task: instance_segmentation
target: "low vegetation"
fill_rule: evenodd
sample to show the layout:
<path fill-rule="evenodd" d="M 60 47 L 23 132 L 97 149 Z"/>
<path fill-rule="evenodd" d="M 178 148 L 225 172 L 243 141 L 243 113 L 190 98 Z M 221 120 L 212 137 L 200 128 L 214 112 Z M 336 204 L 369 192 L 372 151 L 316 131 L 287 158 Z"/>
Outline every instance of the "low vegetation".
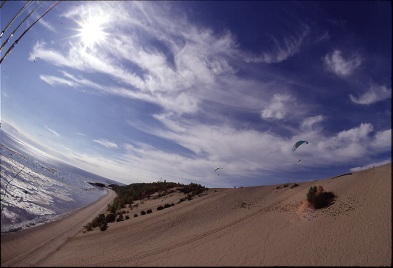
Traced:
<path fill-rule="evenodd" d="M 107 228 L 107 222 L 106 218 L 104 214 L 99 214 L 93 221 L 84 226 L 84 228 L 88 231 L 92 231 L 94 227 L 99 227 L 101 231 L 105 231 Z"/>
<path fill-rule="evenodd" d="M 175 205 L 174 203 L 169 204 L 169 203 L 164 204 L 166 205 L 160 205 L 157 207 L 157 211 L 162 210 L 166 208 L 168 208 Z"/>
<path fill-rule="evenodd" d="M 333 204 L 334 203 L 335 195 L 333 192 L 325 192 L 322 186 L 311 186 L 307 194 L 307 200 L 311 206 L 315 209 L 319 209 L 327 207 Z"/>
<path fill-rule="evenodd" d="M 95 227 L 99 227 L 101 231 L 105 231 L 108 227 L 108 223 L 124 221 L 131 218 L 127 214 L 126 207 L 131 210 L 138 207 L 139 204 L 144 204 L 144 201 L 152 198 L 158 198 L 173 193 L 177 190 L 185 195 L 178 203 L 187 200 L 192 200 L 193 196 L 200 195 L 205 191 L 209 189 L 196 183 L 190 183 L 189 185 L 185 185 L 178 183 L 162 181 L 159 182 L 147 183 L 136 183 L 125 186 L 114 185 L 110 185 L 110 188 L 115 191 L 117 195 L 113 202 L 107 205 L 107 214 L 100 214 L 91 222 L 83 227 L 88 231 L 92 231 Z M 157 206 L 157 210 L 161 210 L 175 205 L 174 203 Z M 148 209 L 140 211 L 140 215 L 144 215 L 152 213 L 152 209 Z M 134 217 L 138 217 L 138 213 L 134 213 Z M 139 201 L 134 204 L 138 199 Z"/>

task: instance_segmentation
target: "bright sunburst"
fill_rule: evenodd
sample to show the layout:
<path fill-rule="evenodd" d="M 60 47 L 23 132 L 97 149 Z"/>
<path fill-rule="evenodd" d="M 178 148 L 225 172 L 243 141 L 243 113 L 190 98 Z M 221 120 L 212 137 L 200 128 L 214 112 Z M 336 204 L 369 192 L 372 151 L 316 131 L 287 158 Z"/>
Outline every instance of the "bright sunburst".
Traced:
<path fill-rule="evenodd" d="M 102 42 L 106 40 L 106 34 L 104 30 L 105 22 L 105 21 L 102 17 L 96 16 L 97 17 L 92 17 L 88 18 L 85 22 L 80 23 L 81 28 L 79 30 L 80 33 L 77 35 L 81 37 L 81 40 L 86 47 L 91 47 Z"/>

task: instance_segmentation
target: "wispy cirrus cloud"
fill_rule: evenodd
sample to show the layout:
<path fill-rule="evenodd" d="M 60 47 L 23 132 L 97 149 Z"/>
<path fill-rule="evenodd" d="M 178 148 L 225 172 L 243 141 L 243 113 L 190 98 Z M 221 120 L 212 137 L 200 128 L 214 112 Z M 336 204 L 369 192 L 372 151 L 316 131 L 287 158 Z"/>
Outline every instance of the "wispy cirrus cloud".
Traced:
<path fill-rule="evenodd" d="M 58 137 L 60 137 L 60 134 L 56 131 L 50 128 L 46 125 L 45 124 L 45 128 L 50 132 Z"/>
<path fill-rule="evenodd" d="M 352 102 L 362 105 L 369 105 L 392 97 L 392 89 L 388 88 L 384 85 L 380 86 L 375 85 L 371 85 L 367 91 L 362 94 L 358 97 L 356 97 L 351 94 L 349 96 Z"/>
<path fill-rule="evenodd" d="M 302 44 L 305 38 L 309 35 L 310 29 L 307 25 L 303 25 L 300 31 L 291 35 L 287 36 L 280 40 L 273 36 L 271 38 L 274 44 L 274 48 L 270 51 L 261 53 L 261 55 L 253 56 L 255 57 L 246 58 L 246 62 L 252 62 L 256 63 L 261 62 L 270 64 L 271 63 L 278 63 L 284 61 L 290 57 L 294 55 L 300 51 Z"/>
<path fill-rule="evenodd" d="M 92 141 L 99 144 L 100 144 L 106 147 L 107 148 L 118 148 L 118 145 L 117 144 L 112 142 L 105 139 L 96 139 Z"/>
<path fill-rule="evenodd" d="M 322 59 L 326 70 L 334 73 L 339 76 L 344 77 L 351 75 L 362 63 L 362 57 L 358 54 L 351 55 L 349 58 L 344 58 L 342 55 L 342 51 L 338 50 L 335 50 L 329 54 L 325 55 Z"/>
<path fill-rule="evenodd" d="M 72 39 L 68 41 L 68 49 L 56 50 L 44 42 L 39 42 L 35 45 L 30 54 L 30 60 L 38 58 L 60 67 L 68 67 L 68 74 L 62 73 L 65 77 L 41 76 L 48 83 L 72 86 L 74 82 L 80 89 L 88 87 L 110 94 L 131 98 L 140 99 L 154 103 L 171 112 L 191 114 L 199 111 L 202 103 L 206 101 L 223 102 L 227 105 L 236 107 L 240 105 L 238 101 L 239 97 L 243 98 L 256 87 L 260 88 L 265 85 L 255 81 L 245 81 L 237 75 L 237 62 L 244 62 L 244 56 L 248 52 L 241 50 L 233 34 L 227 30 L 218 34 L 208 28 L 199 27 L 188 21 L 186 17 L 179 15 L 168 15 L 169 9 L 163 9 L 158 5 L 146 4 L 142 5 L 136 2 L 123 9 L 105 2 L 106 13 L 121 14 L 116 16 L 119 20 L 109 21 L 105 28 L 110 35 L 110 39 L 98 50 L 90 49 L 84 49 L 77 40 Z M 275 47 L 272 53 L 265 53 L 262 60 L 268 62 L 278 62 L 282 61 L 298 52 L 304 39 L 309 34 L 309 27 L 303 26 L 298 32 L 281 40 L 272 37 Z M 90 73 L 100 73 L 109 77 L 119 86 L 99 84 L 82 77 Z M 79 20 L 84 16 L 88 16 L 89 8 L 103 8 L 99 4 L 85 8 L 80 7 L 79 12 L 71 11 L 64 15 L 68 19 Z M 125 32 L 131 34 L 133 38 L 126 37 Z M 78 75 L 73 75 L 72 71 L 78 71 Z M 256 103 L 255 96 L 250 101 Z M 237 89 L 242 86 L 242 93 Z"/>
<path fill-rule="evenodd" d="M 53 32 L 56 32 L 55 26 L 54 28 L 52 25 L 42 18 L 37 22 L 39 23 L 46 28 Z"/>
<path fill-rule="evenodd" d="M 70 87 L 74 87 L 78 85 L 77 84 L 69 80 L 62 78 L 54 76 L 48 75 L 40 75 L 40 79 L 49 84 L 53 86 L 60 85 L 66 85 Z"/>

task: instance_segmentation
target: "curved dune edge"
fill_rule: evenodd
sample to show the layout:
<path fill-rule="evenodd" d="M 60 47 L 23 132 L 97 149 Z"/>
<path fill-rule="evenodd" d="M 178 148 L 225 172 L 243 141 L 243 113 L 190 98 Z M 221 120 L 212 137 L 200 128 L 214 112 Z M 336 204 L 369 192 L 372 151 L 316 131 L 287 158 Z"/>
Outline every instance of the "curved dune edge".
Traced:
<path fill-rule="evenodd" d="M 105 210 L 108 203 L 112 202 L 116 195 L 114 191 L 107 189 L 108 193 L 103 197 L 88 206 L 78 210 L 69 215 L 58 220 L 13 234 L 5 234 L 1 236 L 1 267 L 12 266 L 24 267 L 29 266 L 35 266 L 39 261 L 44 259 L 64 244 L 68 238 L 72 237 L 83 229 L 83 225 L 90 221 L 102 211 Z"/>
<path fill-rule="evenodd" d="M 47 254 L 33 251 L 28 257 L 29 260 L 18 258 L 18 262 L 5 262 L 17 266 L 162 266 L 319 266 L 390 266 L 392 260 L 391 163 L 379 167 L 322 180 L 300 183 L 297 188 L 284 187 L 276 190 L 277 185 L 231 189 L 209 189 L 207 194 L 163 210 L 157 211 L 156 206 L 178 199 L 178 195 L 147 201 L 136 209 L 130 210 L 130 220 L 108 224 L 108 230 L 101 232 L 97 228 L 91 232 L 82 233 L 81 228 L 82 224 L 78 225 L 76 232 L 57 251 Z M 304 201 L 309 188 L 315 185 L 321 185 L 325 190 L 334 192 L 337 197 L 333 205 L 324 209 L 313 211 L 306 207 Z M 149 208 L 154 212 L 134 219 L 133 214 Z M 99 211 L 95 211 L 90 218 L 97 216 Z"/>

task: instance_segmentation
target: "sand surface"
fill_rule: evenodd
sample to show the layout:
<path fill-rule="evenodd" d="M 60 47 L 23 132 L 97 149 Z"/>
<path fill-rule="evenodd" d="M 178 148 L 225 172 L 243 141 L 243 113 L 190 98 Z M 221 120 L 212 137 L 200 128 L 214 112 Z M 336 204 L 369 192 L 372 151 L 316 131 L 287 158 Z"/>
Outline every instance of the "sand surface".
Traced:
<path fill-rule="evenodd" d="M 278 185 L 229 189 L 208 189 L 207 194 L 159 211 L 156 211 L 157 205 L 179 201 L 180 194 L 174 194 L 152 200 L 148 200 L 128 212 L 130 219 L 122 222 L 109 223 L 108 229 L 103 232 L 96 228 L 92 231 L 84 233 L 81 227 L 86 223 L 87 214 L 74 216 L 81 219 L 73 228 L 58 223 L 41 229 L 45 236 L 42 242 L 27 252 L 13 248 L 18 243 L 31 243 L 34 239 L 34 232 L 9 240 L 1 240 L 2 266 L 183 266 L 388 266 L 392 265 L 392 184 L 391 163 L 378 167 L 322 180 L 300 183 L 298 187 L 293 188 Z M 327 191 L 333 192 L 336 196 L 335 202 L 330 207 L 318 210 L 313 210 L 305 205 L 306 195 L 310 187 L 321 185 Z M 141 216 L 140 210 L 152 209 L 153 213 Z M 90 210 L 90 219 L 98 215 L 98 205 L 96 210 Z M 138 213 L 139 217 L 133 218 L 134 213 Z M 59 238 L 54 235 L 62 234 Z"/>
<path fill-rule="evenodd" d="M 66 242 L 68 238 L 72 237 L 78 233 L 84 230 L 83 226 L 90 221 L 102 211 L 106 208 L 108 203 L 112 201 L 117 194 L 113 191 L 108 189 L 107 195 L 90 205 L 76 211 L 70 215 L 58 220 L 13 234 L 1 234 L 1 267 L 10 266 L 19 267 L 34 266 L 41 260 L 47 257 L 51 254 Z"/>

